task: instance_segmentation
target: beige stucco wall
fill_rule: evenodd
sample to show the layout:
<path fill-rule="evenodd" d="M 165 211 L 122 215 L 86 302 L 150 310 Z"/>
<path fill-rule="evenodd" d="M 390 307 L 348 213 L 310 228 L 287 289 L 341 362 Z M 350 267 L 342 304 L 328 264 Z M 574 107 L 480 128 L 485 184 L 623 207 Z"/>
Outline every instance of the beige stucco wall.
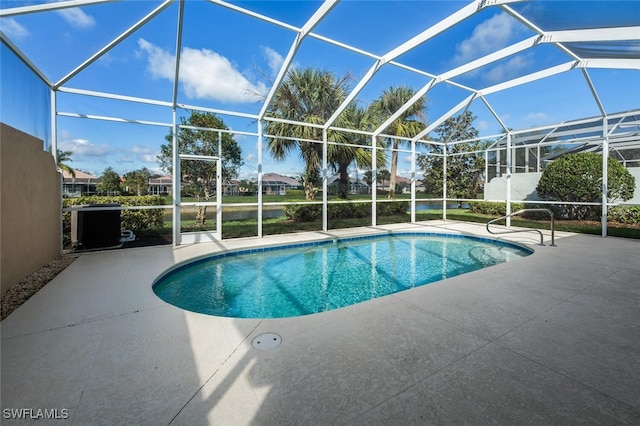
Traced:
<path fill-rule="evenodd" d="M 0 123 L 0 277 L 2 294 L 25 277 L 61 254 L 61 212 L 60 177 L 51 154 L 43 150 L 43 141 L 4 124 Z"/>

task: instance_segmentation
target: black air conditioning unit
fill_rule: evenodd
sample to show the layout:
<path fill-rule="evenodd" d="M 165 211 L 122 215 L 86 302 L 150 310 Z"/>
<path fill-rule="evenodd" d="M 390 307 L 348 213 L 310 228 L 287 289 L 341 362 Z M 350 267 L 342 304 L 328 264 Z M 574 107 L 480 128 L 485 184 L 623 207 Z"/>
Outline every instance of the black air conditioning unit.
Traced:
<path fill-rule="evenodd" d="M 120 207 L 120 204 L 89 204 L 78 206 L 80 209 L 71 211 L 71 240 L 73 248 L 79 250 L 86 250 L 104 248 L 113 248 L 121 246 L 121 210 L 83 210 L 89 208 Z"/>

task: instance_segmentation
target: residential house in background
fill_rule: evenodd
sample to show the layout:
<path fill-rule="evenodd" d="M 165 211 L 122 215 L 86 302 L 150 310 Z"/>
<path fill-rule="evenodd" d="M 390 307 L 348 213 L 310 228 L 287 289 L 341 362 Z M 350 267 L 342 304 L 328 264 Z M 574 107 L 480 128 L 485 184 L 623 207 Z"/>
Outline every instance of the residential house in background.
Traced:
<path fill-rule="evenodd" d="M 401 176 L 396 176 L 396 190 L 398 193 L 402 193 L 406 194 L 411 192 L 411 179 Z M 388 192 L 389 188 L 390 180 L 378 180 L 376 187 L 378 192 Z M 416 180 L 416 192 L 424 192 L 425 190 L 424 185 L 422 181 Z"/>
<path fill-rule="evenodd" d="M 302 184 L 293 178 L 273 173 L 265 173 L 262 182 L 263 186 L 262 190 L 264 195 L 286 195 L 287 191 L 293 189 L 302 189 Z M 257 184 L 257 180 L 253 180 L 256 184 Z"/>
<path fill-rule="evenodd" d="M 350 177 L 349 180 L 348 190 L 349 194 L 370 194 L 370 186 L 365 182 L 356 178 L 355 180 Z M 328 178 L 328 183 L 329 193 L 338 193 L 339 175 L 335 175 Z"/>
<path fill-rule="evenodd" d="M 75 169 L 75 177 L 71 176 L 68 172 L 63 170 L 62 172 L 63 178 L 63 197 L 77 197 L 94 195 L 97 193 L 96 188 L 97 184 L 100 182 L 100 178 L 96 177 L 84 172 Z"/>
<path fill-rule="evenodd" d="M 149 195 L 172 195 L 172 175 L 168 175 L 149 179 L 149 189 L 148 191 Z"/>

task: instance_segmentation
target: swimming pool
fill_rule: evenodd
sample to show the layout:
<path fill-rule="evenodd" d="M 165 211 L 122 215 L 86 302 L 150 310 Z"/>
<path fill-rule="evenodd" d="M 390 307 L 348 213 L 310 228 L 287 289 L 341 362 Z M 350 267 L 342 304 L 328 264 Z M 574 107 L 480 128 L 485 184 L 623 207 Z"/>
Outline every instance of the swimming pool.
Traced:
<path fill-rule="evenodd" d="M 153 291 L 164 301 L 186 310 L 218 316 L 241 318 L 274 318 L 298 316 L 336 309 L 444 279 L 529 255 L 533 251 L 520 245 L 490 239 L 449 234 L 419 233 L 393 233 L 252 249 L 217 254 L 182 265 L 163 274 L 154 282 Z"/>

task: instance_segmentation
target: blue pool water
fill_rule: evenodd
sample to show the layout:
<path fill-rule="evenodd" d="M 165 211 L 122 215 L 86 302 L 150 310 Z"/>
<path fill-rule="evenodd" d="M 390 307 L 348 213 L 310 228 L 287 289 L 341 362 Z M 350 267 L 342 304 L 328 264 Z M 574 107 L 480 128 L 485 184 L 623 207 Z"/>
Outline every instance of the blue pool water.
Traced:
<path fill-rule="evenodd" d="M 395 233 L 390 235 L 361 237 L 239 251 L 215 255 L 183 265 L 166 273 L 155 282 L 153 290 L 162 300 L 186 310 L 218 316 L 242 318 L 276 318 L 306 315 L 340 308 L 529 255 L 532 251 L 517 245 L 488 239 L 446 234 Z"/>

